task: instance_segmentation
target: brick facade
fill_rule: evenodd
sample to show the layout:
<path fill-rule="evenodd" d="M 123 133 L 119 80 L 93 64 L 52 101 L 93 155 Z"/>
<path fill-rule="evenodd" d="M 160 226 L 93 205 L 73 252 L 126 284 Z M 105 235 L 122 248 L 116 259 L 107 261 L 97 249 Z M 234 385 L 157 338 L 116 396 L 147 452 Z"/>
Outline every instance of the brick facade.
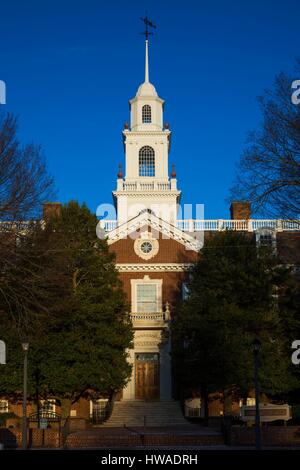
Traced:
<path fill-rule="evenodd" d="M 83 418 L 88 420 L 90 416 L 90 401 L 84 398 L 80 398 L 79 400 L 71 405 L 71 416 L 77 419 Z M 22 415 L 22 402 L 9 402 L 9 413 L 14 413 L 18 418 L 9 418 L 7 421 L 7 425 L 15 426 L 19 424 L 19 419 Z M 29 401 L 27 403 L 27 417 L 29 417 L 31 413 L 36 413 L 37 409 L 36 404 Z M 61 400 L 57 400 L 55 407 L 55 413 L 62 415 L 63 413 L 62 403 Z M 35 423 L 31 423 L 31 427 L 36 427 Z M 51 396 L 47 399 L 51 400 Z M 61 405 L 58 404 L 61 403 Z"/>
<path fill-rule="evenodd" d="M 300 447 L 300 426 L 263 426 L 261 429 L 262 446 L 290 447 Z M 255 427 L 237 426 L 232 426 L 230 444 L 233 446 L 254 446 L 255 442 Z"/>
<path fill-rule="evenodd" d="M 288 264 L 296 265 L 300 266 L 300 232 L 292 231 L 290 232 L 277 232 L 276 236 L 276 240 L 277 252 L 280 259 L 283 263 Z"/>
<path fill-rule="evenodd" d="M 171 309 L 171 314 L 182 297 L 182 293 L 181 289 L 182 283 L 187 277 L 187 274 L 184 272 L 152 272 L 147 271 L 143 272 L 125 273 L 120 273 L 119 276 L 123 284 L 123 288 L 126 293 L 129 302 L 131 302 L 131 285 L 130 283 L 131 279 L 143 279 L 145 275 L 148 275 L 150 279 L 162 279 L 162 304 L 164 305 L 169 302 Z"/>
<path fill-rule="evenodd" d="M 116 256 L 116 264 L 124 264 L 131 263 L 137 265 L 145 265 L 177 263 L 191 263 L 196 261 L 198 255 L 195 251 L 187 250 L 183 244 L 173 239 L 164 239 L 161 233 L 151 231 L 153 235 L 159 242 L 159 249 L 157 254 L 149 260 L 142 259 L 135 253 L 134 246 L 134 239 L 129 237 L 120 240 L 114 243 L 110 246 L 110 250 L 114 252 Z M 131 302 L 131 286 L 130 281 L 133 279 L 142 279 L 146 274 L 151 279 L 162 279 L 162 301 L 163 305 L 168 301 L 173 308 L 182 297 L 181 288 L 182 283 L 187 277 L 187 273 L 183 271 L 174 272 L 164 271 L 162 265 L 161 270 L 155 272 L 146 270 L 133 272 L 120 272 L 119 276 L 123 284 L 123 288 L 127 295 L 128 301 Z M 150 227 L 144 227 L 142 231 L 146 230 L 150 231 Z"/>
<path fill-rule="evenodd" d="M 33 447 L 38 448 L 59 448 L 62 444 L 62 436 L 59 430 L 55 429 L 28 429 L 27 434 L 27 440 L 29 448 Z M 14 449 L 22 446 L 22 430 L 19 428 L 0 428 L 0 442 L 3 443 L 5 449 Z"/>
<path fill-rule="evenodd" d="M 153 238 L 157 239 L 159 243 L 159 250 L 157 254 L 148 261 L 140 258 L 134 251 L 134 241 L 133 237 L 138 237 L 140 233 L 147 231 L 151 232 L 151 228 L 146 226 L 140 231 L 134 232 L 131 237 L 124 238 L 112 244 L 111 249 L 116 255 L 116 263 L 137 263 L 142 264 L 165 263 L 189 263 L 195 261 L 197 258 L 197 253 L 191 250 L 187 250 L 183 244 L 171 238 L 164 238 L 161 233 L 152 230 L 152 234 Z"/>
<path fill-rule="evenodd" d="M 162 280 L 162 305 L 163 309 L 168 301 L 172 317 L 176 312 L 176 307 L 182 298 L 182 282 L 187 281 L 188 274 L 185 266 L 196 261 L 199 253 L 191 250 L 187 250 L 184 244 L 172 238 L 164 238 L 161 233 L 148 226 L 143 226 L 135 235 L 118 240 L 110 245 L 110 250 L 115 253 L 117 267 L 129 265 L 135 265 L 131 268 L 120 270 L 119 275 L 121 281 L 129 303 L 131 302 L 131 280 L 143 279 L 146 275 L 151 280 Z M 276 251 L 282 263 L 300 266 L 300 233 L 296 231 L 276 231 Z M 140 236 L 141 232 L 152 232 L 152 236 L 157 239 L 159 246 L 157 254 L 148 260 L 143 259 L 136 253 L 134 248 L 135 238 Z M 82 418 L 89 421 L 90 415 L 90 401 L 82 398 L 71 406 L 71 416 L 78 419 Z M 236 218 L 245 219 L 251 208 L 245 203 L 233 203 L 231 207 L 232 215 Z M 219 417 L 223 414 L 223 400 L 219 399 L 211 399 L 209 403 L 209 415 Z M 22 416 L 22 403 L 10 403 L 8 410 L 18 416 Z M 45 207 L 45 215 L 49 216 L 52 210 L 55 214 L 59 209 L 59 204 L 50 204 Z M 204 231 L 204 242 L 216 235 L 216 231 Z M 172 264 L 182 265 L 182 269 L 165 269 L 164 265 Z M 28 403 L 27 415 L 36 411 L 36 405 Z M 256 242 L 256 232 L 245 232 L 247 237 Z M 239 408 L 237 403 L 232 404 L 232 414 L 238 414 Z M 56 404 L 56 412 L 61 415 L 62 409 Z M 122 399 L 122 391 L 118 394 L 118 399 Z M 143 269 L 139 269 L 139 265 L 143 265 Z M 146 269 L 149 264 L 149 270 Z"/>

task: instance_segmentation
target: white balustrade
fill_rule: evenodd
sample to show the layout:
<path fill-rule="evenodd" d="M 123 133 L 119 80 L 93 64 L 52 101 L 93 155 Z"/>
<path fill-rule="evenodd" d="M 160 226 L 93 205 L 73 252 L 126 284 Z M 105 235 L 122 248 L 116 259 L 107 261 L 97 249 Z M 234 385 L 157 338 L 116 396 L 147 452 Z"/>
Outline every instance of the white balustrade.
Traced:
<path fill-rule="evenodd" d="M 159 182 L 152 180 L 153 181 L 145 182 L 138 181 L 130 182 L 123 182 L 121 187 L 122 189 L 120 190 L 129 191 L 169 191 L 171 188 L 171 184 L 170 182 L 164 183 Z"/>
<path fill-rule="evenodd" d="M 247 231 L 249 232 L 264 228 L 270 228 L 280 232 L 281 231 L 300 231 L 300 220 L 263 219 L 233 220 L 216 219 L 212 220 L 183 219 L 176 221 L 176 227 L 180 230 L 189 232 L 210 231 L 222 231 L 226 230 Z M 16 230 L 17 231 L 28 230 L 28 229 L 32 223 L 37 223 L 34 221 L 19 221 L 21 222 L 0 221 L 0 232 Z M 117 228 L 118 226 L 118 220 L 112 220 L 104 219 L 100 221 L 101 228 L 108 232 Z M 135 183 L 127 183 L 130 185 L 135 185 Z"/>
<path fill-rule="evenodd" d="M 207 220 L 182 219 L 176 221 L 176 227 L 181 230 L 189 232 L 200 231 L 223 231 L 227 230 L 246 231 L 251 232 L 263 228 L 270 228 L 279 231 L 300 231 L 300 221 L 268 219 L 230 220 L 231 219 L 225 220 L 223 219 Z M 117 220 L 101 220 L 101 227 L 108 231 L 115 229 L 117 226 Z"/>
<path fill-rule="evenodd" d="M 133 322 L 138 321 L 165 321 L 165 313 L 131 313 L 130 315 Z"/>
<path fill-rule="evenodd" d="M 36 224 L 38 222 L 42 224 L 40 225 L 43 225 L 42 221 L 19 221 L 21 222 L 15 221 L 17 222 L 11 221 L 0 221 L 0 232 L 19 232 L 24 231 L 26 232 L 31 226 Z"/>
<path fill-rule="evenodd" d="M 248 231 L 254 231 L 263 228 L 270 228 L 279 231 L 296 231 L 300 230 L 300 221 L 287 220 L 265 219 L 234 220 L 229 219 L 229 220 L 218 219 L 214 220 L 194 220 L 177 220 L 176 227 L 184 231 L 191 231 L 191 227 L 193 227 L 193 231 L 221 231 L 225 230 Z"/>
<path fill-rule="evenodd" d="M 100 221 L 100 227 L 106 231 L 107 232 L 108 232 L 115 229 L 117 226 L 117 220 L 105 220 L 105 219 Z"/>

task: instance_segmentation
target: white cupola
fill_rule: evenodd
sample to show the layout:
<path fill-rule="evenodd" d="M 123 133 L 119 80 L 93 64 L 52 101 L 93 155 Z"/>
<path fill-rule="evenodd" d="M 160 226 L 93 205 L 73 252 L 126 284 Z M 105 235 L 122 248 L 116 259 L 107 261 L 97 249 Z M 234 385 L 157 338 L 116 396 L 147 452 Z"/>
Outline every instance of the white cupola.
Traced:
<path fill-rule="evenodd" d="M 125 154 L 125 173 L 119 170 L 116 190 L 113 194 L 117 210 L 118 223 L 120 224 L 129 220 L 138 215 L 141 211 L 148 209 L 161 218 L 174 224 L 177 214 L 177 204 L 180 198 L 180 192 L 177 188 L 177 181 L 174 169 L 169 178 L 169 156 L 171 133 L 167 124 L 163 125 L 163 107 L 164 101 L 158 95 L 154 86 L 149 80 L 148 46 L 148 42 L 146 38 L 145 51 L 145 80 L 139 87 L 135 96 L 130 102 L 130 126 L 126 123 L 123 133 L 123 138 Z"/>

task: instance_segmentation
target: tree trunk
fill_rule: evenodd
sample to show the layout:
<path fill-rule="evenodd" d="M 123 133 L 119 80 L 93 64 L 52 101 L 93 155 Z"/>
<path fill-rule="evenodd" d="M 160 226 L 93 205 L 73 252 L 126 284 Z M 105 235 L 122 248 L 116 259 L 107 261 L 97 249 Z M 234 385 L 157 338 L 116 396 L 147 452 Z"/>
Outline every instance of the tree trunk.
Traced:
<path fill-rule="evenodd" d="M 232 413 L 232 405 L 231 394 L 229 389 L 224 389 L 223 394 L 223 410 L 224 416 L 230 416 Z"/>
<path fill-rule="evenodd" d="M 63 421 L 68 419 L 70 415 L 71 405 L 71 400 L 69 399 L 62 399 L 61 402 L 62 412 L 61 412 Z"/>

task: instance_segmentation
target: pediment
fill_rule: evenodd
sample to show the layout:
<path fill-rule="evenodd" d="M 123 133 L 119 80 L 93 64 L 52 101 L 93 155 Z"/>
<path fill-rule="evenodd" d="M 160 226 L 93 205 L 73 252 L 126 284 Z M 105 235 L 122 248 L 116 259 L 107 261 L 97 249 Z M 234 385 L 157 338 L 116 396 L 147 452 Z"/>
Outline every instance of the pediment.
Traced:
<path fill-rule="evenodd" d="M 203 234 L 200 232 L 188 233 L 181 230 L 169 223 L 159 218 L 152 213 L 145 211 L 121 225 L 107 233 L 107 239 L 108 245 L 112 245 L 121 240 L 128 238 L 133 240 L 140 237 L 140 234 L 145 231 L 150 231 L 158 238 L 165 240 L 174 240 L 178 243 L 184 246 L 186 250 L 197 252 L 203 247 Z"/>

